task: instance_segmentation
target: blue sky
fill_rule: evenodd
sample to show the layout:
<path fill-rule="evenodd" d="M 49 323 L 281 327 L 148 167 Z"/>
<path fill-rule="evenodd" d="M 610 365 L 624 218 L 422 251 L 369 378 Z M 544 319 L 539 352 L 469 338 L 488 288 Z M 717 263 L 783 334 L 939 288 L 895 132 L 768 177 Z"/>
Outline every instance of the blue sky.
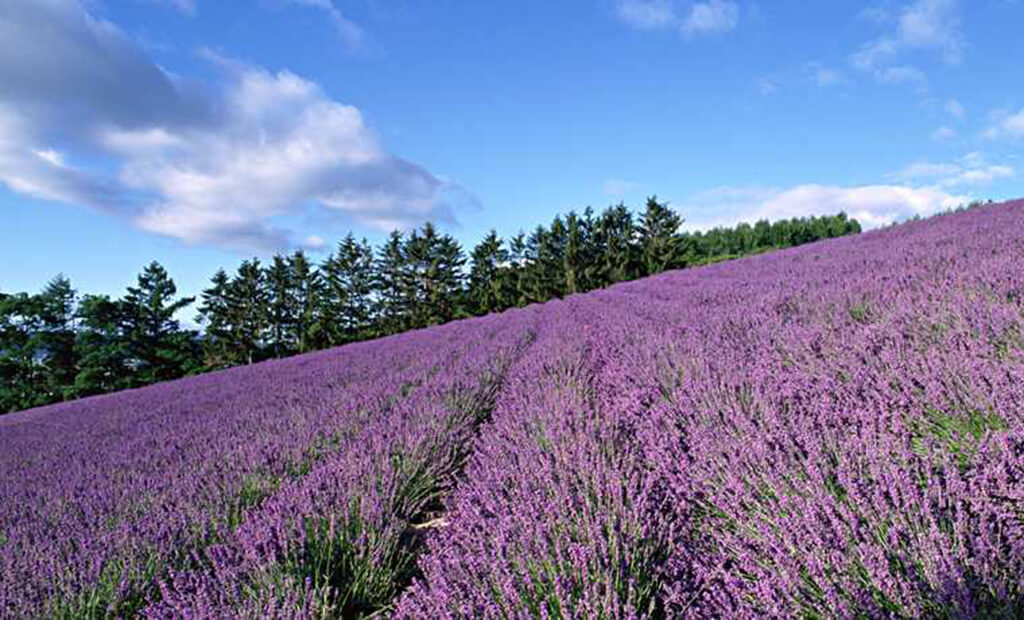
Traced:
<path fill-rule="evenodd" d="M 149 260 L 160 260 L 187 293 L 197 293 L 217 267 L 234 268 L 242 258 L 302 247 L 321 254 L 350 229 L 377 242 L 390 229 L 435 220 L 469 247 L 491 227 L 508 236 L 575 207 L 639 204 L 648 193 L 670 200 L 694 229 L 752 219 L 848 211 L 871 227 L 978 198 L 1021 197 L 1024 95 L 1020 88 L 1024 3 L 1007 0 L 933 0 L 862 2 L 760 2 L 657 0 L 473 1 L 353 0 L 4 0 L 0 16 L 0 290 L 36 290 L 56 272 L 66 272 L 81 291 L 119 294 Z"/>

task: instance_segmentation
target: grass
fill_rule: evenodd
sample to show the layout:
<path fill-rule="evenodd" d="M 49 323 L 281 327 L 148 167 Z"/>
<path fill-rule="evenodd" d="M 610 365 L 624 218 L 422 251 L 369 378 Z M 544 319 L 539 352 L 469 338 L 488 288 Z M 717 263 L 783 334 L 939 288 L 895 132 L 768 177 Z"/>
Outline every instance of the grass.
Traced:
<path fill-rule="evenodd" d="M 911 422 L 912 433 L 910 443 L 912 451 L 923 459 L 937 452 L 952 455 L 961 469 L 970 467 L 982 439 L 990 432 L 1004 431 L 1009 429 L 1007 422 L 996 413 L 972 409 L 965 412 L 952 413 L 929 407 L 922 418 Z"/>

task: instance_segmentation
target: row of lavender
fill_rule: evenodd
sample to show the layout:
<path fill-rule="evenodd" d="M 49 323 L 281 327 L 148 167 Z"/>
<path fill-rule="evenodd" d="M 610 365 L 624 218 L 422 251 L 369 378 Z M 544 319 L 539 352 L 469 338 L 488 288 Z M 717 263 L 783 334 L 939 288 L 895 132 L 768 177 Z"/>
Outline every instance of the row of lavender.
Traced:
<path fill-rule="evenodd" d="M 888 230 L 640 281 L 520 311 L 156 388 L 0 419 L 0 498 L 0 609 L 12 616 L 142 614 L 152 617 L 352 617 L 385 610 L 399 617 L 689 617 L 1024 616 L 1024 237 L 1024 202 L 974 210 Z"/>
<path fill-rule="evenodd" d="M 320 504 L 300 506 L 302 500 L 329 501 L 339 476 L 361 484 L 388 484 L 391 480 L 371 481 L 365 460 L 431 467 L 435 464 L 414 450 L 453 429 L 467 446 L 465 421 L 445 418 L 453 408 L 475 414 L 506 360 L 519 353 L 531 334 L 532 312 L 521 312 L 500 321 L 485 319 L 286 360 L 8 416 L 0 420 L 0 592 L 0 615 L 7 617 L 103 617 L 165 612 L 180 602 L 184 574 L 200 571 L 259 521 L 276 528 L 245 536 L 247 544 L 280 533 L 283 524 L 263 516 L 277 509 L 319 511 Z M 452 483 L 432 481 L 428 500 Z"/>
<path fill-rule="evenodd" d="M 651 279 L 547 306 L 535 348 L 513 372 L 492 423 L 482 431 L 464 482 L 448 504 L 450 526 L 432 537 L 421 563 L 423 575 L 399 600 L 399 617 L 1024 617 L 1024 222 L 1024 202 L 953 215 L 848 239 Z"/>

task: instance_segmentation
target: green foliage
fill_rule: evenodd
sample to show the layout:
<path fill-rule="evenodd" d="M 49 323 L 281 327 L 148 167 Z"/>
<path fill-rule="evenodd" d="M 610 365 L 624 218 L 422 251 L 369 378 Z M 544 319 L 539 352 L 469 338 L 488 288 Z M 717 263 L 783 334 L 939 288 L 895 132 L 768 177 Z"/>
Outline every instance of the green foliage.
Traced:
<path fill-rule="evenodd" d="M 137 617 L 149 603 L 148 593 L 160 569 L 160 563 L 154 554 L 135 562 L 118 560 L 109 562 L 104 566 L 96 584 L 84 591 L 76 593 L 69 593 L 54 598 L 47 617 L 63 620 L 118 618 Z"/>
<path fill-rule="evenodd" d="M 79 367 L 73 383 L 73 393 L 82 396 L 105 393 L 137 385 L 131 369 L 128 336 L 123 327 L 124 303 L 111 300 L 106 296 L 86 295 L 78 308 L 80 326 L 76 341 L 79 361 Z"/>
<path fill-rule="evenodd" d="M 642 275 L 652 275 L 674 267 L 678 265 L 681 239 L 676 233 L 684 221 L 668 207 L 668 203 L 658 203 L 656 196 L 648 198 L 638 228 L 640 249 L 642 256 Z"/>
<path fill-rule="evenodd" d="M 172 379 L 183 376 L 196 368 L 198 359 L 197 344 L 192 333 L 182 329 L 174 317 L 176 313 L 194 302 L 194 297 L 174 299 L 177 293 L 176 285 L 159 263 L 153 261 L 138 277 L 137 286 L 127 288 L 127 293 L 121 304 L 123 329 L 136 381 L 143 384 Z"/>
<path fill-rule="evenodd" d="M 211 286 L 203 291 L 198 320 L 205 328 L 202 349 L 202 362 L 205 368 L 212 370 L 223 368 L 233 365 L 233 319 L 230 310 L 230 278 L 223 269 L 219 269 L 211 280 Z"/>
<path fill-rule="evenodd" d="M 980 442 L 988 433 L 1008 430 L 1009 427 L 1004 419 L 994 412 L 987 412 L 975 409 L 951 412 L 929 407 L 923 417 L 912 422 L 912 435 L 910 440 L 912 451 L 925 458 L 935 450 L 952 456 L 960 468 L 969 468 Z"/>
<path fill-rule="evenodd" d="M 320 342 L 330 347 L 370 337 L 373 332 L 374 306 L 373 295 L 375 287 L 373 250 L 365 239 L 358 242 L 350 233 L 339 245 L 335 253 L 328 257 L 320 269 L 322 284 L 319 310 L 321 323 Z"/>

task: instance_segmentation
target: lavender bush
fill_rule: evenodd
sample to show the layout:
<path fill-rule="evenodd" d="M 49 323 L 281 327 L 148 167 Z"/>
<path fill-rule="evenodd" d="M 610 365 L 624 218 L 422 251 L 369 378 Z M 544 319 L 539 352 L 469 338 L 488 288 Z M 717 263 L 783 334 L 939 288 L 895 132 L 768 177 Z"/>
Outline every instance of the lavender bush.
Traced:
<path fill-rule="evenodd" d="M 1023 617 L 1024 602 L 1024 202 L 984 207 L 872 233 L 660 276 L 557 302 L 306 356 L 0 418 L 0 613 L 6 617 L 354 617 L 380 613 L 405 618 L 476 617 L 779 617 Z"/>

